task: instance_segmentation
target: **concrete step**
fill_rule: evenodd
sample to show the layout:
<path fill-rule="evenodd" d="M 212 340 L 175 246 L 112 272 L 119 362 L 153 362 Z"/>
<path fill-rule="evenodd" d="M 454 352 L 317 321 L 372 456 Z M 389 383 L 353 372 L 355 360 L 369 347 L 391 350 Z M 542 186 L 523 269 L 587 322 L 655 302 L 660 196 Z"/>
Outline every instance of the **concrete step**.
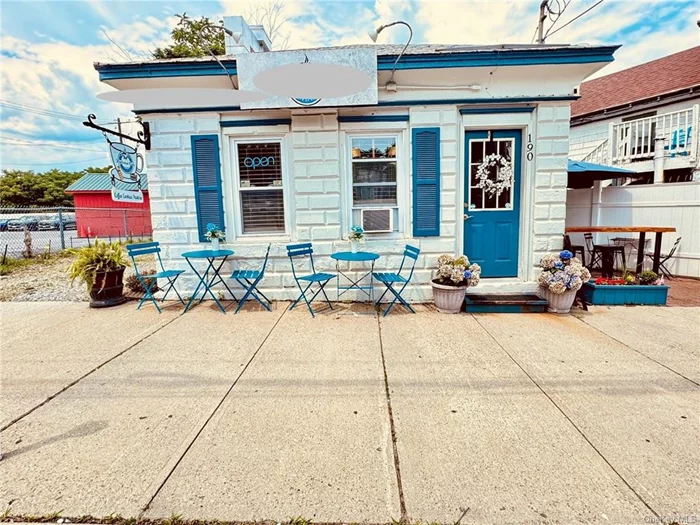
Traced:
<path fill-rule="evenodd" d="M 547 305 L 547 301 L 534 294 L 468 294 L 465 299 L 465 311 L 472 313 L 541 313 L 546 311 Z"/>

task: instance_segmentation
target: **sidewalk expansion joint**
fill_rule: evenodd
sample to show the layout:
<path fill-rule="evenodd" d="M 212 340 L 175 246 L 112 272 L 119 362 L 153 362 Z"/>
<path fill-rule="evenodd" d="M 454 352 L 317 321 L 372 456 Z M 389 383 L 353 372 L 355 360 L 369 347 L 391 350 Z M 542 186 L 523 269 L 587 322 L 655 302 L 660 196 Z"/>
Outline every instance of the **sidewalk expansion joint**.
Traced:
<path fill-rule="evenodd" d="M 393 414 L 387 368 L 382 339 L 381 322 L 381 317 L 377 315 L 378 330 L 380 349 L 382 364 L 385 390 L 389 420 L 395 470 L 396 475 L 401 517 L 400 518 L 400 523 L 408 523 L 408 517 L 405 502 L 401 474 L 399 457 L 397 445 L 397 436 L 395 423 Z"/>
<path fill-rule="evenodd" d="M 634 348 L 630 346 L 611 335 L 605 332 L 599 328 L 589 324 L 583 319 L 573 316 L 587 326 L 592 328 L 596 330 L 600 333 L 609 338 L 615 341 L 625 347 L 637 353 L 655 363 L 686 380 L 692 383 L 697 386 L 700 386 L 700 383 L 699 383 L 664 364 L 657 360 Z"/>
<path fill-rule="evenodd" d="M 98 365 L 67 385 L 49 396 L 44 400 L 8 423 L 0 429 L 0 431 L 4 431 L 27 416 L 48 403 L 52 400 L 95 372 L 124 354 L 152 336 L 179 318 L 179 315 L 172 319 L 124 349 Z"/>
<path fill-rule="evenodd" d="M 477 317 L 471 314 L 472 317 L 477 323 L 491 338 L 526 376 L 554 406 L 572 426 L 583 438 L 595 452 L 608 466 L 647 509 L 654 514 L 657 519 L 661 520 L 661 517 L 644 499 L 630 484 L 593 443 L 583 431 L 571 418 L 563 409 L 525 369 L 506 349 L 485 326 L 481 323 Z"/>
<path fill-rule="evenodd" d="M 286 307 L 281 314 L 245 365 L 221 399 L 196 433 L 181 455 L 159 485 L 139 514 L 136 520 L 141 520 L 157 496 L 163 488 L 201 434 L 216 414 L 232 391 L 251 364 L 288 310 Z"/>

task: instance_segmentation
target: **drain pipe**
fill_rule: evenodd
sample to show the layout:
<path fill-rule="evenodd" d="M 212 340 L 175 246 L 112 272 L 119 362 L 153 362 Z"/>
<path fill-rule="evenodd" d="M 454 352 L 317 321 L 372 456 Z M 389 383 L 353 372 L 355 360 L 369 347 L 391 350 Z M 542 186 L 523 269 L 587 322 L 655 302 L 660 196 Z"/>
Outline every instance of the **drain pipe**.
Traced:
<path fill-rule="evenodd" d="M 664 181 L 664 174 L 665 152 L 664 145 L 665 147 L 665 139 L 662 137 L 656 137 L 654 140 L 654 156 L 653 160 L 654 176 L 653 184 L 662 184 Z"/>

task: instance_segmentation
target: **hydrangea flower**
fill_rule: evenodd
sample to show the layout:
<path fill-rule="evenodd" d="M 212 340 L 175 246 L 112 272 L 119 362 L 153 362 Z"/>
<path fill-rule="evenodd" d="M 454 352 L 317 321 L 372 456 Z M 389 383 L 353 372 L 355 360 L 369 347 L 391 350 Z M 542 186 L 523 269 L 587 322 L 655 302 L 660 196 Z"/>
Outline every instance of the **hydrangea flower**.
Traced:
<path fill-rule="evenodd" d="M 573 254 L 569 251 L 568 250 L 564 250 L 559 253 L 560 260 L 561 259 L 565 261 L 573 258 Z"/>
<path fill-rule="evenodd" d="M 584 282 L 590 280 L 590 272 L 582 266 L 581 261 L 577 258 L 568 250 L 564 250 L 556 254 L 548 254 L 542 257 L 540 264 L 541 271 L 537 278 L 539 286 L 547 288 L 554 293 L 560 294 L 571 290 L 575 291 L 581 288 Z"/>

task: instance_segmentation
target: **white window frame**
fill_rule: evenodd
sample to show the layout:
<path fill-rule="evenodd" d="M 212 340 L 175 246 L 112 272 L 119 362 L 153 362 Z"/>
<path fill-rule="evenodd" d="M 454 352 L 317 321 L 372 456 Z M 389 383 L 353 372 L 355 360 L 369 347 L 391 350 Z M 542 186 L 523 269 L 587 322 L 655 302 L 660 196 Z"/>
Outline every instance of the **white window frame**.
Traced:
<path fill-rule="evenodd" d="M 255 239 L 264 238 L 289 240 L 290 233 L 292 197 L 289 192 L 292 187 L 288 167 L 288 151 L 285 135 L 276 134 L 263 136 L 229 136 L 228 142 L 230 150 L 232 186 L 233 229 L 236 237 L 244 239 Z M 282 180 L 282 186 L 284 213 L 284 232 L 275 232 L 243 233 L 241 188 L 238 152 L 238 144 L 268 143 L 276 142 L 280 144 Z M 261 191 L 266 190 L 270 188 L 261 188 L 257 190 L 247 189 L 243 191 Z"/>
<path fill-rule="evenodd" d="M 407 153 L 404 146 L 407 142 L 405 138 L 406 129 L 386 130 L 378 130 L 367 129 L 360 131 L 346 131 L 345 149 L 344 154 L 346 158 L 345 167 L 345 208 L 346 230 L 353 226 L 353 211 L 370 208 L 362 206 L 355 207 L 353 203 L 353 196 L 352 143 L 353 139 L 384 138 L 388 137 L 396 139 L 396 172 L 397 178 L 396 182 L 397 200 L 396 206 L 386 205 L 376 206 L 376 208 L 397 208 L 398 220 L 394 225 L 398 230 L 390 233 L 366 233 L 369 237 L 378 239 L 387 238 L 402 238 L 407 230 L 405 220 L 408 214 L 407 206 L 408 202 L 408 177 L 405 171 Z"/>

